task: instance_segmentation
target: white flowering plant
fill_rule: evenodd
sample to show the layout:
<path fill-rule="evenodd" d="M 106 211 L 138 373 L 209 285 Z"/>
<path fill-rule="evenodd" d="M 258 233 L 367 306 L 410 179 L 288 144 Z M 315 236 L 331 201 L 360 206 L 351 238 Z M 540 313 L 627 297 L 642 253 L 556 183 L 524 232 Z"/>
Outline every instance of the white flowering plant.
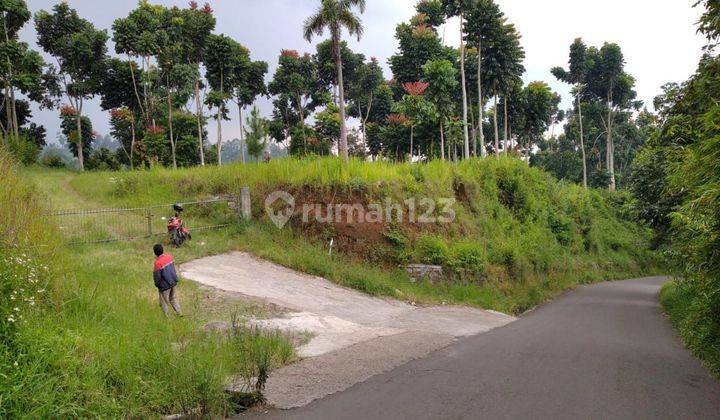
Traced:
<path fill-rule="evenodd" d="M 26 253 L 14 251 L 13 249 L 0 249 L 0 288 L 0 336 L 3 340 L 10 337 L 17 327 L 37 305 L 46 291 L 49 268 L 39 260 Z"/>

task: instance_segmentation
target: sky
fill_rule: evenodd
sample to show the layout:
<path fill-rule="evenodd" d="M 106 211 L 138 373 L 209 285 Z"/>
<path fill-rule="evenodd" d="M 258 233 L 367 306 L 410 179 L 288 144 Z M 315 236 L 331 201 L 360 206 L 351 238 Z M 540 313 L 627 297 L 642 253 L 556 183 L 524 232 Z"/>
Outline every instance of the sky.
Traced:
<path fill-rule="evenodd" d="M 696 33 L 695 24 L 702 11 L 692 7 L 694 0 L 496 0 L 510 22 L 514 23 L 522 35 L 522 44 L 526 52 L 524 82 L 544 80 L 563 97 L 563 108 L 571 107 L 570 87 L 555 80 L 549 70 L 555 66 L 567 66 L 569 46 L 575 38 L 582 37 L 587 44 L 600 46 L 605 42 L 615 42 L 621 46 L 626 60 L 626 70 L 636 78 L 638 95 L 652 110 L 652 101 L 664 83 L 685 81 L 696 69 L 706 39 Z M 217 19 L 216 33 L 224 33 L 250 48 L 252 59 L 266 61 L 269 65 L 268 80 L 273 76 L 280 49 L 290 49 L 313 53 L 315 41 L 311 45 L 302 38 L 302 24 L 318 5 L 320 0 L 209 0 Z M 384 64 L 386 78 L 392 78 L 387 62 L 397 49 L 397 42 L 394 37 L 396 25 L 412 17 L 416 0 L 367 0 L 367 8 L 362 17 L 366 32 L 361 40 L 348 39 L 350 47 L 355 51 L 377 59 Z M 109 33 L 114 20 L 125 15 L 138 4 L 135 0 L 66 0 L 81 15 Z M 56 138 L 60 123 L 57 110 L 40 110 L 35 106 L 33 121 L 46 126 L 50 142 Z M 110 132 L 109 115 L 100 109 L 98 100 L 93 100 L 85 106 L 96 131 L 104 135 Z M 459 45 L 459 24 L 455 18 L 439 30 L 448 45 Z M 224 139 L 231 139 L 239 135 L 239 123 L 236 115 L 233 120 L 223 123 Z M 58 0 L 27 0 L 28 6 L 33 13 L 51 8 Z M 21 38 L 37 50 L 35 28 L 30 22 L 21 33 Z M 151 0 L 152 4 L 186 7 L 187 0 Z M 269 100 L 260 100 L 257 105 L 267 116 L 271 111 Z M 210 121 L 208 129 L 213 142 L 216 126 Z M 114 53 L 114 47 L 110 41 L 109 51 Z"/>

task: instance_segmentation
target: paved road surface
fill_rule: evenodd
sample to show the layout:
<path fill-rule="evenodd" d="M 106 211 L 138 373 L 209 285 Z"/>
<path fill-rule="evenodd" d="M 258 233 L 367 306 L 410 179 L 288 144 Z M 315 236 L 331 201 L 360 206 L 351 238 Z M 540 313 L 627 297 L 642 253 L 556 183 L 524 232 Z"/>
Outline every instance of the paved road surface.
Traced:
<path fill-rule="evenodd" d="M 675 332 L 666 320 L 658 303 L 658 294 L 663 278 L 647 278 L 580 288 L 504 327 L 467 339 L 427 357 L 406 364 L 300 409 L 253 414 L 266 419 L 463 419 L 467 418 L 600 419 L 720 419 L 720 383 L 709 376 L 707 371 L 681 344 Z"/>

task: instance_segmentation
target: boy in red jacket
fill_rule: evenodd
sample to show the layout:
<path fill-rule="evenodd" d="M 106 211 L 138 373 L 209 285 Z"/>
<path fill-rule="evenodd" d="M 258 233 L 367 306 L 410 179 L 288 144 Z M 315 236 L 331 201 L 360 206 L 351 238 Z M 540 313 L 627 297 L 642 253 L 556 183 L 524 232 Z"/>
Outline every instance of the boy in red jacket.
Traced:
<path fill-rule="evenodd" d="M 164 253 L 163 245 L 157 244 L 154 247 L 154 253 L 157 257 L 154 264 L 153 273 L 154 284 L 158 288 L 159 294 L 160 305 L 165 315 L 169 317 L 169 305 L 173 307 L 174 311 L 180 316 L 182 316 L 181 309 L 176 297 L 176 287 L 179 281 L 175 268 L 173 257 L 169 254 Z"/>

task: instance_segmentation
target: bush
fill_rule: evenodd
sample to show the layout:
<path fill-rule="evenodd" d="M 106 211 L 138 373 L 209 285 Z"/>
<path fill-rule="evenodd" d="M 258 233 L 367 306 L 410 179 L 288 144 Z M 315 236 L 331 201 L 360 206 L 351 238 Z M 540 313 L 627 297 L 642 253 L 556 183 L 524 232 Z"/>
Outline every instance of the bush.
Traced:
<path fill-rule="evenodd" d="M 236 363 L 236 369 L 244 382 L 245 389 L 261 397 L 271 370 L 288 363 L 294 356 L 294 350 L 291 344 L 277 331 L 267 332 L 258 327 L 245 325 L 234 318 L 232 322 L 231 334 L 230 338 L 237 352 Z"/>
<path fill-rule="evenodd" d="M 8 142 L 8 147 L 12 155 L 23 165 L 31 165 L 37 163 L 38 157 L 40 153 L 40 149 L 32 142 L 23 137 L 15 138 L 11 137 L 7 138 Z"/>
<path fill-rule="evenodd" d="M 108 149 L 103 147 L 97 150 L 93 151 L 91 155 L 85 164 L 87 170 L 102 171 L 115 171 L 119 170 L 121 166 L 117 159 L 115 154 Z"/>
<path fill-rule="evenodd" d="M 485 275 L 485 266 L 487 262 L 487 256 L 484 248 L 478 244 L 472 243 L 462 243 L 453 248 L 454 259 L 453 263 L 455 271 L 459 273 L 462 278 L 466 278 L 470 277 L 475 278 Z"/>
<path fill-rule="evenodd" d="M 49 155 L 42 158 L 41 164 L 46 167 L 51 168 L 58 169 L 66 167 L 65 161 L 61 157 L 57 155 Z"/>
<path fill-rule="evenodd" d="M 423 263 L 436 265 L 451 266 L 453 261 L 451 256 L 450 249 L 443 239 L 434 236 L 424 235 L 418 241 L 416 247 L 418 256 Z"/>

